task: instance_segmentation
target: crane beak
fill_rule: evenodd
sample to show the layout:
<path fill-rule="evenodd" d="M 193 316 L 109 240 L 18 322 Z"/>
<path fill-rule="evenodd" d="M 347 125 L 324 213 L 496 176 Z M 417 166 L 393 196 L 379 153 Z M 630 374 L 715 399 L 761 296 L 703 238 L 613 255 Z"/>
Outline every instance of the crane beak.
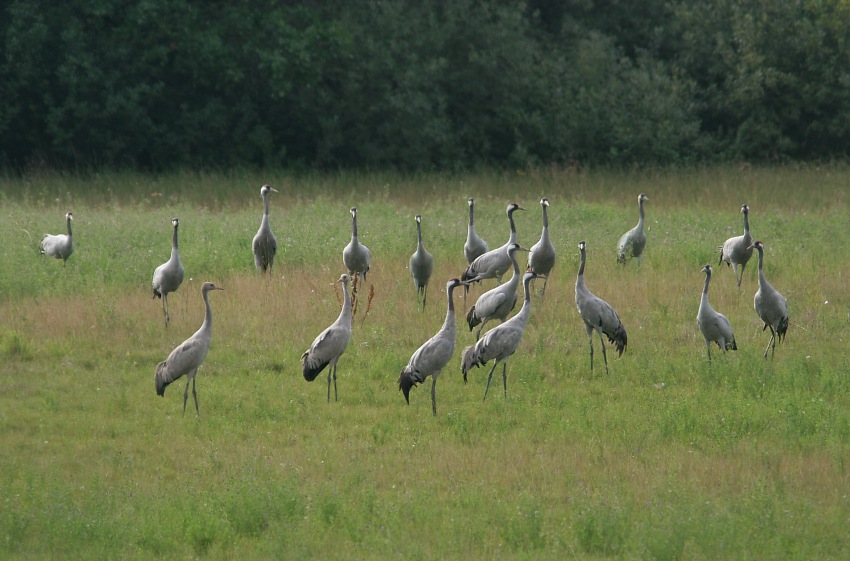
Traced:
<path fill-rule="evenodd" d="M 402 392 L 408 405 L 409 405 L 409 397 L 410 389 L 415 386 L 415 382 L 410 374 L 405 370 L 403 370 L 400 375 L 398 383 L 399 383 L 399 388 Z"/>

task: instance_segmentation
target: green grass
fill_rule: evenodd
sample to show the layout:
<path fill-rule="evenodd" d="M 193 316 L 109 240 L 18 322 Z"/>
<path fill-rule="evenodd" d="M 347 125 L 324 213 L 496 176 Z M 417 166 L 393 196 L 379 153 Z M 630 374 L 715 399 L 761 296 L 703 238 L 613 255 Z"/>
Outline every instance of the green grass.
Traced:
<path fill-rule="evenodd" d="M 0 559 L 270 559 L 843 559 L 848 549 L 850 432 L 848 336 L 850 301 L 850 168 L 827 167 L 571 173 L 552 170 L 461 176 L 336 175 L 294 177 L 275 173 L 74 176 L 44 174 L 0 181 Z M 465 386 L 459 371 L 459 350 L 474 339 L 461 322 L 457 356 L 437 383 L 438 417 L 431 416 L 430 382 L 412 391 L 409 408 L 397 388 L 397 375 L 417 346 L 439 328 L 445 314 L 445 281 L 462 272 L 467 196 L 476 197 L 476 229 L 494 248 L 508 239 L 504 208 L 513 199 L 529 210 L 516 216 L 521 244 L 530 245 L 540 237 L 540 196 L 549 197 L 551 233 L 559 255 L 544 301 L 533 300 L 531 321 L 520 349 L 508 364 L 508 399 L 496 384 L 482 403 L 487 369 L 473 370 Z M 734 323 L 739 348 L 708 363 L 695 320 L 706 262 L 716 264 L 718 244 L 743 230 L 739 207 L 750 204 L 753 235 L 766 243 L 766 275 L 788 299 L 792 325 L 773 362 L 761 357 L 768 338 L 751 306 L 757 284 L 756 261 L 747 268 L 740 297 L 730 269 L 717 267 L 711 288 L 711 303 Z M 309 385 L 301 378 L 299 357 L 318 333 L 338 316 L 339 304 L 331 284 L 342 273 L 341 252 L 351 233 L 348 207 L 358 205 L 361 240 L 372 249 L 374 298 L 368 317 L 358 312 L 353 338 L 339 365 L 339 403 L 325 403 L 325 374 Z M 182 416 L 182 379 L 160 399 L 154 394 L 154 366 L 203 321 L 200 284 L 208 279 L 227 288 L 210 296 L 215 315 L 213 345 L 197 380 L 201 414 Z M 596 371 L 589 370 L 587 339 L 574 305 L 574 284 L 580 239 L 588 241 L 587 286 L 617 309 L 630 335 L 627 352 L 604 372 L 596 339 Z M 169 257 L 171 217 L 179 216 L 185 283 L 171 298 L 172 324 L 164 330 L 160 302 L 150 299 L 152 270 Z M 271 225 L 281 245 L 272 279 L 253 272 L 250 244 L 261 214 L 260 185 L 267 180 L 282 192 L 271 197 Z M 416 213 L 423 214 L 423 239 L 438 263 L 426 312 L 419 315 L 406 261 L 415 248 Z M 637 221 L 637 193 L 647 193 L 648 246 L 641 270 L 615 264 L 616 240 Z M 76 251 L 66 265 L 36 253 L 41 234 L 61 232 L 66 210 L 73 210 Z"/>

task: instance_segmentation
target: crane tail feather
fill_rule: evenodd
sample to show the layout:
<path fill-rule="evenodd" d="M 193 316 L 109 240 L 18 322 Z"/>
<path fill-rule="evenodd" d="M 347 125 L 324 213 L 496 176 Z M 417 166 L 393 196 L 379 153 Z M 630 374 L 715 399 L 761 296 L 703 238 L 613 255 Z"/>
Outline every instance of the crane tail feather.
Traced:
<path fill-rule="evenodd" d="M 302 362 L 302 370 L 303 376 L 306 381 L 311 382 L 326 368 L 331 361 L 326 361 L 317 365 L 317 364 L 310 360 L 309 351 L 303 354 L 301 358 Z"/>
<path fill-rule="evenodd" d="M 155 379 L 157 395 L 160 396 L 164 396 L 165 388 L 174 381 L 168 377 L 168 374 L 166 369 L 167 361 L 162 361 L 157 365 Z"/>
<path fill-rule="evenodd" d="M 481 320 L 475 316 L 475 306 L 473 305 L 468 312 L 466 318 L 470 331 L 472 331 L 474 327 L 480 324 Z"/>

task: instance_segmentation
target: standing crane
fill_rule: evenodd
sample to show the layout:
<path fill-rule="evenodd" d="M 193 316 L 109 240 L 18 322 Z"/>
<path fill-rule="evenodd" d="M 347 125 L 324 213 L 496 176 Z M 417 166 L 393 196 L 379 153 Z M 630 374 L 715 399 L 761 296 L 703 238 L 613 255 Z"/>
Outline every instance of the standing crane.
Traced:
<path fill-rule="evenodd" d="M 212 336 L 212 312 L 208 295 L 211 290 L 225 290 L 211 282 L 205 282 L 202 286 L 201 290 L 205 306 L 205 317 L 202 326 L 190 337 L 173 350 L 166 359 L 157 365 L 155 377 L 157 395 L 164 396 L 166 387 L 184 375 L 187 375 L 186 387 L 184 391 L 184 401 L 183 414 L 185 415 L 186 406 L 188 395 L 189 382 L 192 381 L 192 393 L 196 409 L 196 414 L 199 415 L 199 410 L 195 384 L 197 370 L 203 362 L 208 352 Z"/>
<path fill-rule="evenodd" d="M 459 279 L 453 278 L 447 282 L 448 307 L 444 324 L 438 332 L 415 351 L 408 363 L 401 371 L 398 383 L 407 403 L 409 404 L 409 393 L 411 388 L 418 384 L 423 383 L 428 376 L 432 377 L 431 395 L 433 416 L 437 414 L 436 403 L 436 382 L 442 370 L 450 360 L 454 352 L 456 340 L 456 325 L 453 298 L 453 290 L 462 284 Z"/>
<path fill-rule="evenodd" d="M 421 296 L 421 309 L 424 311 L 427 295 L 427 289 L 428 283 L 433 271 L 434 263 L 433 257 L 424 247 L 422 239 L 421 224 L 421 215 L 416 214 L 415 218 L 417 229 L 417 249 L 411 256 L 409 262 L 409 267 L 417 293 L 417 306 L 420 307 L 420 294 Z"/>
<path fill-rule="evenodd" d="M 508 242 L 496 249 L 488 251 L 475 259 L 467 268 L 461 276 L 461 280 L 467 285 L 489 278 L 496 278 L 498 283 L 501 283 L 501 278 L 511 266 L 511 261 L 507 253 L 508 246 L 517 242 L 517 234 L 513 216 L 514 211 L 525 209 L 516 203 L 512 203 L 507 206 L 506 212 L 510 225 L 510 236 Z"/>
<path fill-rule="evenodd" d="M 252 249 L 254 257 L 255 269 L 261 269 L 263 273 L 271 271 L 277 248 L 277 241 L 271 230 L 269 223 L 269 192 L 279 192 L 268 184 L 264 184 L 261 188 L 260 194 L 264 203 L 264 211 L 260 226 L 252 241 Z"/>
<path fill-rule="evenodd" d="M 646 244 L 646 236 L 644 230 L 644 224 L 645 216 L 643 203 L 650 199 L 642 193 L 638 196 L 639 212 L 639 220 L 636 226 L 622 235 L 618 243 L 617 262 L 625 265 L 627 261 L 633 257 L 638 259 L 638 268 L 640 267 L 641 257 Z"/>
<path fill-rule="evenodd" d="M 357 226 L 357 208 L 353 207 L 349 210 L 352 217 L 352 236 L 348 245 L 344 248 L 343 255 L 343 262 L 348 271 L 352 284 L 352 291 L 356 293 L 358 276 L 362 276 L 364 282 L 367 273 L 370 269 L 371 252 L 367 247 L 359 242 Z"/>
<path fill-rule="evenodd" d="M 714 310 L 710 304 L 708 298 L 709 285 L 712 273 L 712 268 L 710 264 L 706 264 L 702 269 L 706 276 L 705 284 L 703 289 L 697 317 L 698 326 L 705 340 L 709 363 L 711 363 L 711 343 L 715 342 L 724 353 L 728 350 L 737 350 L 737 347 L 731 323 L 725 315 Z"/>
<path fill-rule="evenodd" d="M 607 356 L 603 334 L 608 338 L 610 343 L 614 344 L 619 356 L 623 353 L 627 345 L 627 333 L 617 313 L 608 303 L 591 293 L 585 286 L 584 273 L 586 258 L 586 243 L 582 241 L 578 244 L 581 254 L 581 262 L 575 286 L 576 304 L 581 317 L 584 322 L 590 345 L 590 357 L 591 373 L 593 369 L 593 330 L 598 331 L 607 374 L 608 372 Z"/>
<path fill-rule="evenodd" d="M 491 360 L 495 361 L 489 373 L 484 395 L 484 401 L 488 392 L 493 372 L 501 361 L 503 365 L 503 376 L 504 395 L 507 396 L 506 379 L 506 369 L 508 358 L 515 353 L 522 339 L 530 313 L 531 294 L 529 284 L 533 279 L 541 277 L 532 270 L 528 270 L 523 277 L 524 301 L 522 308 L 514 317 L 487 332 L 476 344 L 465 348 L 462 353 L 462 371 L 465 383 L 467 379 L 467 373 L 474 367 L 482 366 Z"/>
<path fill-rule="evenodd" d="M 540 240 L 531 247 L 528 264 L 533 270 L 544 277 L 544 285 L 541 293 L 541 297 L 545 296 L 545 291 L 548 281 L 548 277 L 555 263 L 556 257 L 555 249 L 550 239 L 549 232 L 549 224 L 547 210 L 549 206 L 549 202 L 547 198 L 542 198 L 540 204 L 542 208 L 543 224 L 542 232 Z"/>
<path fill-rule="evenodd" d="M 723 245 L 718 247 L 720 254 L 719 265 L 725 261 L 727 265 L 731 265 L 737 281 L 739 295 L 741 290 L 741 285 L 745 268 L 752 255 L 753 251 L 752 245 L 753 241 L 750 231 L 748 216 L 749 208 L 747 204 L 743 204 L 739 212 L 743 214 L 744 226 L 744 231 L 743 235 L 730 238 L 725 241 Z M 739 264 L 741 269 L 739 277 L 738 273 L 738 268 Z"/>
<path fill-rule="evenodd" d="M 71 222 L 73 218 L 71 211 L 68 211 L 65 215 L 67 230 L 67 234 L 59 234 L 57 235 L 45 234 L 39 244 L 40 253 L 59 259 L 63 259 L 63 266 L 65 266 L 67 260 L 74 251 L 74 245 L 72 233 Z"/>
<path fill-rule="evenodd" d="M 352 303 L 349 288 L 350 277 L 346 274 L 342 274 L 336 283 L 343 284 L 344 302 L 339 317 L 314 340 L 309 349 L 301 355 L 303 377 L 309 382 L 313 381 L 325 368 L 329 366 L 327 400 L 330 401 L 330 394 L 331 378 L 333 381 L 335 400 L 338 401 L 338 397 L 336 379 L 337 362 L 346 349 L 351 336 L 352 328 Z"/>
<path fill-rule="evenodd" d="M 468 312 L 466 318 L 471 332 L 476 325 L 481 325 L 476 334 L 476 340 L 478 340 L 483 329 L 487 322 L 493 319 L 499 319 L 503 324 L 516 305 L 518 284 L 521 277 L 520 269 L 515 255 L 517 251 L 530 251 L 515 243 L 508 246 L 507 253 L 513 265 L 513 275 L 507 283 L 497 286 L 481 295 Z"/>
<path fill-rule="evenodd" d="M 474 228 L 474 198 L 468 198 L 469 213 L 467 238 L 464 247 L 464 253 L 467 263 L 471 264 L 475 259 L 488 251 L 489 247 L 486 241 L 479 237 Z"/>
<path fill-rule="evenodd" d="M 178 233 L 179 219 L 175 217 L 171 222 L 173 226 L 173 233 L 171 254 L 169 260 L 156 268 L 153 275 L 152 284 L 153 298 L 160 297 L 162 301 L 166 327 L 168 327 L 170 319 L 168 310 L 167 297 L 169 293 L 174 292 L 179 288 L 184 278 L 184 269 L 180 260 L 178 248 Z"/>
<path fill-rule="evenodd" d="M 758 258 L 759 288 L 754 297 L 754 308 L 763 323 L 763 331 L 769 327 L 771 331 L 771 337 L 763 355 L 765 359 L 769 349 L 772 357 L 774 356 L 777 337 L 780 343 L 785 339 L 789 321 L 787 302 L 783 296 L 768 283 L 764 274 L 763 265 L 763 245 L 761 241 L 757 241 L 749 248 L 758 250 Z"/>

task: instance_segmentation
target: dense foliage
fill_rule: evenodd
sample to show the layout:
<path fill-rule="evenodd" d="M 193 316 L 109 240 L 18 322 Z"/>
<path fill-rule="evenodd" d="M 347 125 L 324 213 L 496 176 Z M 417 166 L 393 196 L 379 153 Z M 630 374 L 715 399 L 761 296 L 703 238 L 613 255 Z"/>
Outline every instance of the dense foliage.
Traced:
<path fill-rule="evenodd" d="M 456 169 L 485 165 L 674 164 L 712 160 L 766 161 L 844 159 L 850 145 L 850 3 L 846 0 L 643 0 L 529 0 L 525 3 L 476 0 L 242 1 L 124 0 L 10 1 L 0 9 L 0 165 L 6 169 L 120 167 L 151 169 L 256 166 L 328 168 Z"/>

